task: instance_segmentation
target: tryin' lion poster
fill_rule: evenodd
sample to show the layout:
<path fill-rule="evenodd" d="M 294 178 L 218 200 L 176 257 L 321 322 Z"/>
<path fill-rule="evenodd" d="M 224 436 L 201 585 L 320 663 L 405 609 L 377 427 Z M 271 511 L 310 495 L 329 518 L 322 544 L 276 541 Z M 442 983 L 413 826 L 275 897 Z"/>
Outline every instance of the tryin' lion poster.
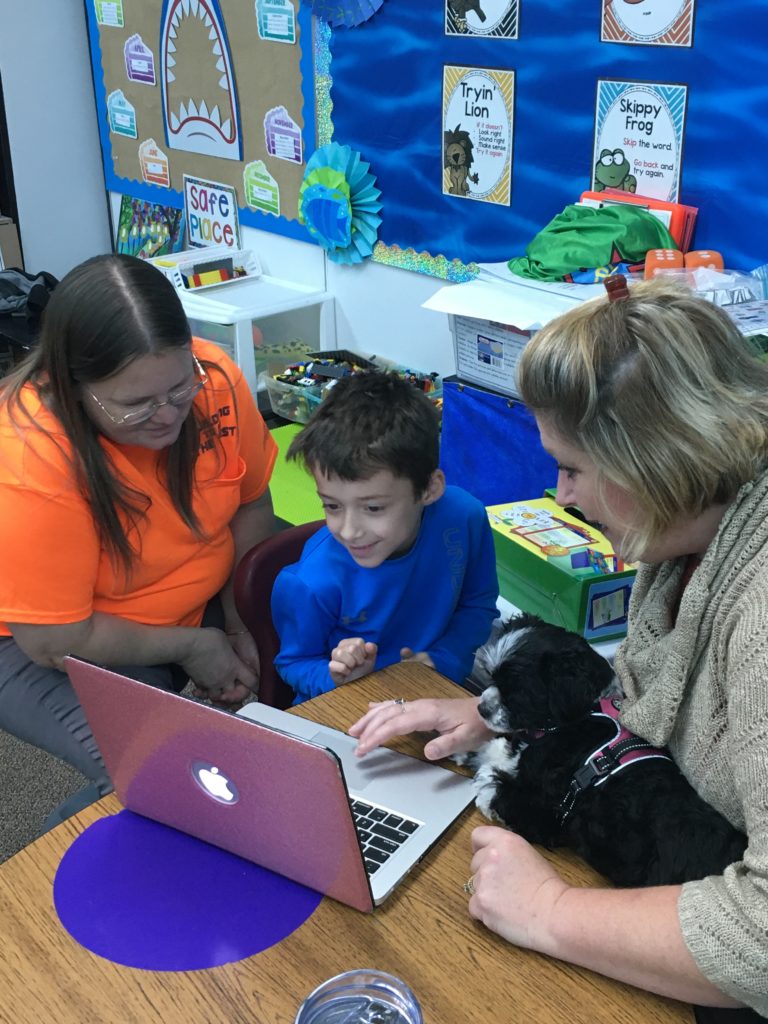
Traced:
<path fill-rule="evenodd" d="M 446 65 L 443 72 L 442 122 L 443 128 L 443 168 L 442 191 L 446 195 L 509 206 L 511 201 L 511 172 L 514 130 L 514 71 Z"/>

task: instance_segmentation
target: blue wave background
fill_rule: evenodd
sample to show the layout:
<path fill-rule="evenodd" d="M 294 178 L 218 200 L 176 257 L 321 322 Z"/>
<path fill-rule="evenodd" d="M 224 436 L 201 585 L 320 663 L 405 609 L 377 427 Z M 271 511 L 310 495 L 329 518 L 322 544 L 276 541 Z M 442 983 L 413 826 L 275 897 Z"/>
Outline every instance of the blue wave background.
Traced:
<path fill-rule="evenodd" d="M 601 78 L 687 84 L 688 99 L 679 200 L 700 209 L 693 247 L 720 249 L 727 267 L 748 271 L 767 261 L 768 191 L 765 186 L 768 151 L 768 1 L 750 0 L 728 4 L 697 0 L 692 48 L 600 42 L 601 1 L 521 0 L 518 41 L 444 36 L 444 1 L 386 0 L 379 12 L 358 28 L 332 32 L 331 63 L 334 141 L 358 148 L 376 176 L 383 203 L 380 237 L 383 242 L 468 261 L 500 261 L 522 253 L 533 236 L 556 214 L 591 186 L 597 80 Z M 514 69 L 516 75 L 511 207 L 458 199 L 442 195 L 442 77 L 444 64 Z"/>

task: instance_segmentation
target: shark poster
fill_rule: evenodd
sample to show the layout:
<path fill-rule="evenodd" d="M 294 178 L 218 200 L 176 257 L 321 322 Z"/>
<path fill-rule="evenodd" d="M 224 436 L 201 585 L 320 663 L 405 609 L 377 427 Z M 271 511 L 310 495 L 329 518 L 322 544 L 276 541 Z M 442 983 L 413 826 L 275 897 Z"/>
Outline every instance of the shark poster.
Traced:
<path fill-rule="evenodd" d="M 103 21 L 103 4 L 87 0 L 91 55 L 106 181 L 110 190 L 164 205 L 183 205 L 184 175 L 215 182 L 233 191 L 243 223 L 304 239 L 307 233 L 298 220 L 297 205 L 306 159 L 315 149 L 315 99 L 311 9 L 297 0 L 122 0 L 122 23 Z M 273 186 L 268 211 L 262 203 L 254 203 L 246 169 L 259 165 Z"/>

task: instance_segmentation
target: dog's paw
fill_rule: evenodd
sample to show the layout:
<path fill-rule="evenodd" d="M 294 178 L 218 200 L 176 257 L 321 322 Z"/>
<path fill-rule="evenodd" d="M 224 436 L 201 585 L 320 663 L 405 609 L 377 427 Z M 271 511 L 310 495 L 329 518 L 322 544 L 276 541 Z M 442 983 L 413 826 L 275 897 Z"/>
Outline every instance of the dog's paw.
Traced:
<path fill-rule="evenodd" d="M 474 761 L 476 754 L 475 752 L 467 752 L 463 753 L 457 753 L 450 756 L 450 758 L 456 765 L 463 766 L 473 767 L 475 762 Z"/>
<path fill-rule="evenodd" d="M 503 785 L 505 776 L 513 778 L 516 776 L 519 759 L 527 744 L 520 742 L 515 743 L 504 737 L 498 737 L 487 742 L 475 755 L 478 766 L 473 782 L 477 807 L 489 820 L 501 820 L 492 808 L 497 792 Z"/>
<path fill-rule="evenodd" d="M 490 820 L 500 820 L 492 810 L 492 806 L 496 796 L 499 780 L 497 770 L 487 763 L 479 768 L 473 779 L 473 787 L 475 794 L 475 801 L 476 805 L 483 815 Z"/>

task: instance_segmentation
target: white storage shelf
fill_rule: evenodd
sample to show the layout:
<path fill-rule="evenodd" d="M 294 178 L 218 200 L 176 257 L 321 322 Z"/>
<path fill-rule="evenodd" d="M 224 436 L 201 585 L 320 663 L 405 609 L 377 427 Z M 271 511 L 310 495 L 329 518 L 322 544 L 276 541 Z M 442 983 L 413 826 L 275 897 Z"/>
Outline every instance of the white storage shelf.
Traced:
<path fill-rule="evenodd" d="M 317 336 L 304 339 L 321 350 L 336 348 L 333 298 L 328 292 L 282 279 L 263 275 L 257 279 L 233 281 L 207 289 L 203 295 L 192 291 L 180 292 L 180 298 L 189 320 L 223 326 L 226 339 L 223 347 L 230 348 L 233 358 L 241 369 L 254 396 L 258 387 L 252 324 L 260 325 L 282 315 L 281 322 L 290 320 L 289 314 L 297 314 L 316 306 Z M 265 330 L 265 340 L 274 341 L 283 339 L 268 338 Z M 219 337 L 213 336 L 211 340 L 222 341 Z"/>

